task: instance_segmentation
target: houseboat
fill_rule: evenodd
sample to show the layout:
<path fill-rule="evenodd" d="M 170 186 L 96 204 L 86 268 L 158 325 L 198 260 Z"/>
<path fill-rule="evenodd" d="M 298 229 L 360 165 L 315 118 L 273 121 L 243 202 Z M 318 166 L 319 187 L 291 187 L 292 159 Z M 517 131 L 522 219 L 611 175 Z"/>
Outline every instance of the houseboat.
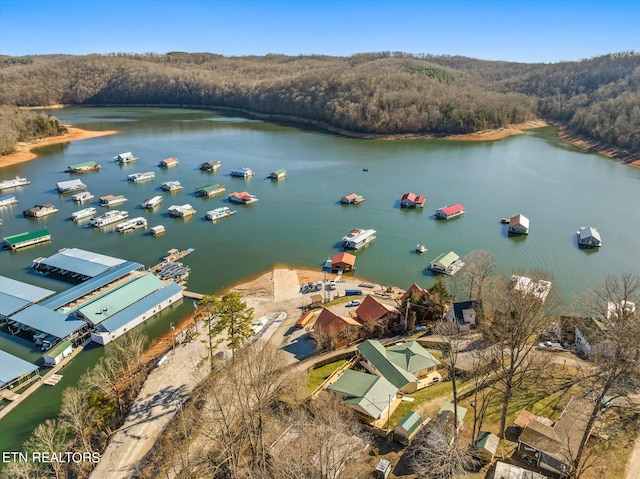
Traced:
<path fill-rule="evenodd" d="M 345 249 L 350 249 L 357 250 L 371 242 L 376 238 L 376 230 L 370 229 L 357 229 L 357 228 L 350 231 L 347 235 L 342 238 L 342 247 Z"/>
<path fill-rule="evenodd" d="M 75 222 L 79 221 L 83 219 L 89 218 L 96 214 L 97 210 L 93 207 L 87 207 L 89 208 L 82 209 L 71 214 L 70 219 Z"/>
<path fill-rule="evenodd" d="M 0 207 L 5 206 L 9 206 L 15 204 L 19 203 L 18 202 L 17 198 L 13 195 L 5 195 L 7 196 L 0 197 Z"/>
<path fill-rule="evenodd" d="M 96 161 L 88 161 L 83 163 L 73 164 L 68 166 L 66 172 L 73 173 L 83 173 L 91 171 L 98 170 L 102 167 Z"/>
<path fill-rule="evenodd" d="M 56 188 L 59 193 L 66 193 L 84 190 L 88 187 L 79 180 L 75 179 L 76 180 L 70 180 L 57 183 Z"/>
<path fill-rule="evenodd" d="M 529 219 L 522 214 L 518 214 L 511 217 L 508 224 L 508 235 L 529 235 Z"/>
<path fill-rule="evenodd" d="M 343 204 L 357 204 L 361 203 L 365 201 L 364 197 L 355 193 L 352 193 L 341 197 L 340 202 Z"/>
<path fill-rule="evenodd" d="M 179 206 L 177 205 L 173 205 L 169 207 L 168 212 L 169 216 L 175 217 L 179 217 L 183 218 L 191 216 L 195 214 L 196 210 L 189 204 Z"/>
<path fill-rule="evenodd" d="M 154 196 L 154 197 L 146 199 L 141 204 L 142 208 L 147 209 L 152 209 L 159 205 L 162 201 L 163 200 L 162 196 Z"/>
<path fill-rule="evenodd" d="M 178 191 L 182 189 L 183 187 L 180 182 L 181 181 L 175 180 L 171 181 L 169 181 L 162 183 L 160 187 L 163 191 L 172 192 Z"/>
<path fill-rule="evenodd" d="M 228 197 L 229 202 L 239 204 L 250 204 L 258 201 L 259 199 L 245 191 L 243 192 L 232 192 Z"/>
<path fill-rule="evenodd" d="M 168 168 L 177 166 L 179 163 L 178 159 L 174 158 L 167 158 L 159 162 L 158 166 L 162 168 Z"/>
<path fill-rule="evenodd" d="M 226 192 L 226 188 L 224 184 L 214 184 L 212 185 L 208 185 L 196 188 L 195 191 L 195 195 L 201 197 L 209 197 Z"/>
<path fill-rule="evenodd" d="M 284 169 L 279 169 L 269 174 L 267 178 L 274 180 L 279 180 L 284 179 L 287 175 L 287 171 Z"/>
<path fill-rule="evenodd" d="M 242 167 L 240 168 L 236 168 L 231 170 L 230 175 L 236 177 L 248 178 L 254 175 L 256 173 L 251 169 L 246 167 Z"/>
<path fill-rule="evenodd" d="M 596 247 L 602 247 L 602 242 L 601 237 L 599 231 L 594 227 L 587 227 L 581 226 L 579 230 L 576 232 L 578 245 L 581 247 L 591 248 Z"/>
<path fill-rule="evenodd" d="M 92 219 L 89 224 L 94 227 L 100 228 L 120 221 L 125 219 L 129 217 L 128 212 L 124 211 L 117 210 L 113 210 L 105 213 L 104 215 L 99 216 Z"/>
<path fill-rule="evenodd" d="M 87 191 L 77 193 L 71 196 L 71 199 L 75 202 L 77 202 L 82 203 L 82 202 L 90 200 L 94 198 L 93 194 Z"/>
<path fill-rule="evenodd" d="M 115 162 L 120 164 L 124 164 L 133 162 L 137 160 L 137 158 L 130 152 L 124 152 L 126 153 L 121 153 L 114 157 Z"/>
<path fill-rule="evenodd" d="M 414 208 L 418 207 L 423 208 L 426 202 L 425 196 L 415 194 L 411 192 L 406 192 L 408 193 L 403 194 L 400 201 L 400 208 Z"/>
<path fill-rule="evenodd" d="M 438 209 L 435 213 L 436 218 L 441 219 L 446 219 L 446 220 L 461 216 L 466 212 L 462 204 L 455 204 L 450 206 L 446 206 Z"/>
<path fill-rule="evenodd" d="M 214 221 L 222 218 L 236 214 L 236 211 L 231 210 L 229 207 L 222 207 L 212 210 L 206 212 L 205 218 L 208 220 Z"/>
<path fill-rule="evenodd" d="M 164 226 L 162 225 L 156 225 L 158 226 L 151 227 L 150 230 L 150 234 L 153 236 L 158 236 L 164 234 L 165 232 L 166 231 Z"/>
<path fill-rule="evenodd" d="M 0 181 L 0 190 L 28 185 L 31 183 L 28 179 L 17 176 L 13 179 Z"/>
<path fill-rule="evenodd" d="M 441 254 L 433 260 L 430 264 L 428 268 L 432 272 L 440 274 L 451 275 L 455 274 L 460 269 L 464 266 L 464 264 L 456 253 L 452 251 Z"/>
<path fill-rule="evenodd" d="M 128 199 L 122 195 L 106 195 L 99 198 L 99 205 L 103 207 L 109 207 L 114 206 L 125 203 Z"/>
<path fill-rule="evenodd" d="M 151 171 L 146 171 L 148 172 L 135 173 L 128 175 L 128 181 L 130 181 L 136 183 L 149 180 L 153 180 L 155 177 L 155 173 Z"/>
<path fill-rule="evenodd" d="M 3 247 L 10 248 L 8 249 L 16 250 L 27 247 L 46 242 L 51 241 L 51 236 L 47 229 L 43 229 L 35 232 L 27 232 L 3 238 Z"/>
<path fill-rule="evenodd" d="M 143 217 L 137 217 L 116 225 L 116 232 L 124 233 L 147 227 L 147 220 Z"/>
<path fill-rule="evenodd" d="M 215 172 L 219 170 L 221 166 L 221 162 L 217 160 L 211 160 L 213 161 L 204 162 L 200 164 L 200 170 L 204 171 L 208 171 Z"/>
<path fill-rule="evenodd" d="M 31 217 L 40 218 L 54 213 L 59 211 L 53 204 L 50 203 L 42 205 L 35 205 L 34 207 L 27 209 L 23 211 L 23 217 Z"/>

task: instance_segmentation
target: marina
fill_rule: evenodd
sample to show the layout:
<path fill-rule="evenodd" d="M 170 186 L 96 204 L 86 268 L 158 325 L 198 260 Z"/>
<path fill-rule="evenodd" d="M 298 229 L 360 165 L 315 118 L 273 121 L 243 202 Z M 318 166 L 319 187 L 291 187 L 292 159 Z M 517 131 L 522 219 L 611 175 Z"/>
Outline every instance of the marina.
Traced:
<path fill-rule="evenodd" d="M 17 187 L 29 185 L 31 182 L 26 178 L 21 177 L 17 176 L 13 179 L 0 181 L 0 190 Z"/>
<path fill-rule="evenodd" d="M 122 195 L 113 195 L 109 195 L 101 196 L 98 203 L 102 207 L 109 207 L 119 205 L 124 203 L 128 201 L 128 199 Z"/>
<path fill-rule="evenodd" d="M 94 218 L 90 221 L 89 225 L 93 227 L 99 228 L 107 226 L 127 218 L 129 217 L 129 213 L 125 211 L 113 210 L 114 211 L 109 211 L 102 215 Z"/>
<path fill-rule="evenodd" d="M 155 179 L 155 173 L 151 171 L 146 171 L 148 172 L 134 173 L 127 176 L 128 181 L 130 181 L 136 183 Z"/>
<path fill-rule="evenodd" d="M 97 212 L 96 208 L 92 207 L 88 207 L 77 211 L 73 213 L 72 214 L 69 218 L 73 221 L 76 222 L 81 221 L 79 220 L 90 218 L 97 213 Z"/>
<path fill-rule="evenodd" d="M 162 196 L 156 196 L 146 199 L 142 202 L 141 207 L 145 209 L 152 209 L 159 205 L 162 201 L 163 200 Z"/>
<path fill-rule="evenodd" d="M 221 207 L 213 210 L 207 211 L 205 217 L 207 220 L 214 221 L 236 214 L 237 212 L 232 210 L 228 207 Z"/>

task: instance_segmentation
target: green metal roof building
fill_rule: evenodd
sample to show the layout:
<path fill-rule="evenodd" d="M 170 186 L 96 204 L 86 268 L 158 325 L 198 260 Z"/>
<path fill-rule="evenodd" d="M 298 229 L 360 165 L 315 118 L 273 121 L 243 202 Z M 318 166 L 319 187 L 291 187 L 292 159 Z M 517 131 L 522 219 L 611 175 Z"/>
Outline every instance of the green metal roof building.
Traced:
<path fill-rule="evenodd" d="M 423 421 L 420 415 L 413 411 L 409 411 L 398 423 L 394 429 L 394 434 L 399 437 L 402 441 L 409 442 L 413 439 L 422 425 Z"/>
<path fill-rule="evenodd" d="M 395 399 L 398 389 L 383 377 L 347 369 L 328 389 L 336 396 L 343 400 L 344 403 L 349 405 L 363 415 L 375 420 L 383 418 L 388 409 Z"/>
<path fill-rule="evenodd" d="M 3 238 L 4 244 L 13 250 L 15 250 L 49 241 L 51 240 L 51 236 L 47 228 L 33 232 L 27 232 Z"/>

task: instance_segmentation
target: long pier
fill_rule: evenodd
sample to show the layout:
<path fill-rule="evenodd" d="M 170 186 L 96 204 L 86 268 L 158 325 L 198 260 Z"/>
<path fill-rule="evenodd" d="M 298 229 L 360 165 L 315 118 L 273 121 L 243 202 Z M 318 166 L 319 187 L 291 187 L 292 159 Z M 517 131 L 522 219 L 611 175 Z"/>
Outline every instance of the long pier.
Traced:
<path fill-rule="evenodd" d="M 183 290 L 183 296 L 189 298 L 193 299 L 200 300 L 204 297 L 204 294 L 189 291 L 185 290 L 184 292 Z"/>

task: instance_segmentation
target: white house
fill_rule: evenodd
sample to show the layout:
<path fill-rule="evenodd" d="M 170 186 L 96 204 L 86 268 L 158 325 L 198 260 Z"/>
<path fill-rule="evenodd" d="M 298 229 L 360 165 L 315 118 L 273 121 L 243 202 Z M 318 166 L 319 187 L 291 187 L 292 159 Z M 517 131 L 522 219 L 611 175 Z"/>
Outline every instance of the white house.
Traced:
<path fill-rule="evenodd" d="M 460 331 L 468 331 L 477 324 L 476 320 L 478 315 L 482 310 L 482 303 L 481 299 L 476 301 L 469 301 L 453 303 L 446 314 L 445 319 L 450 322 L 457 325 Z"/>

